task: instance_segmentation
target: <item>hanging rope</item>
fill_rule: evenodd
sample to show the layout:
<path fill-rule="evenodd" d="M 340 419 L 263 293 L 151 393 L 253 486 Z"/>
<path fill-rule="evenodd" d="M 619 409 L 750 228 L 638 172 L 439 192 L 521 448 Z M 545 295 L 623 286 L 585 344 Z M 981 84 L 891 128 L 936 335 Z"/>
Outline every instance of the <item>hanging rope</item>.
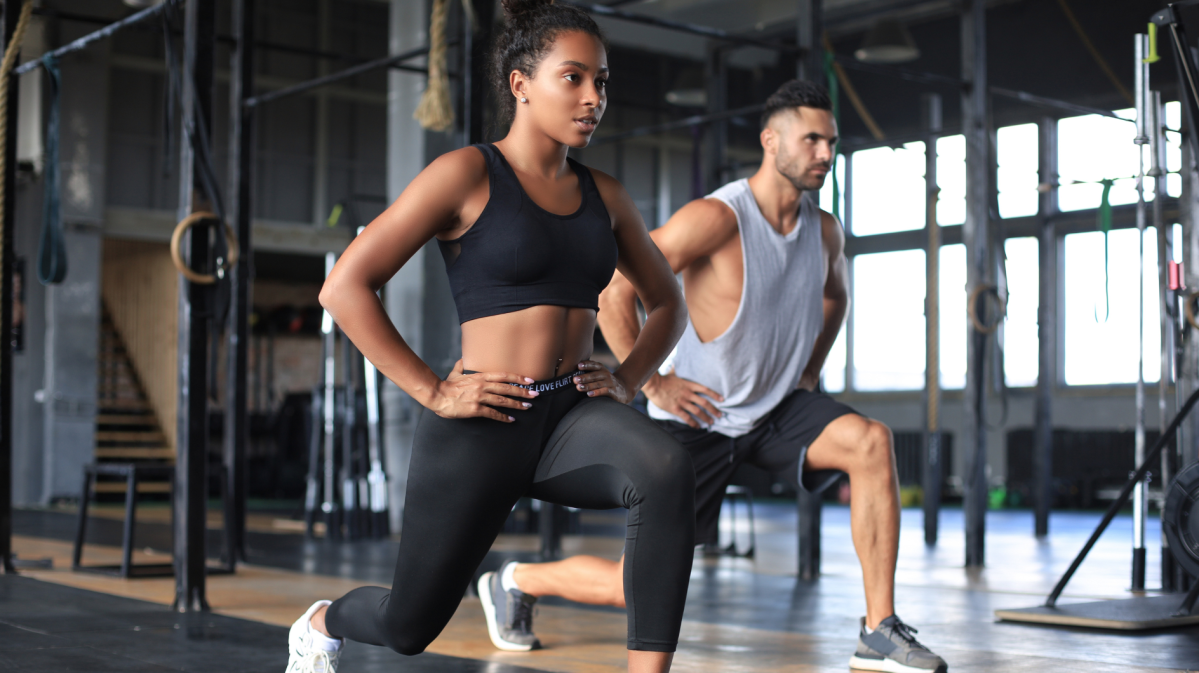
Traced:
<path fill-rule="evenodd" d="M 68 268 L 65 242 L 60 213 L 60 171 L 59 150 L 60 128 L 60 93 L 61 77 L 57 58 L 48 52 L 41 59 L 50 87 L 48 120 L 45 135 L 45 162 L 43 174 L 44 193 L 43 198 L 43 216 L 39 239 L 37 266 L 37 278 L 44 285 L 58 284 L 64 280 Z"/>
<path fill-rule="evenodd" d="M 841 88 L 843 88 L 853 107 L 876 140 L 883 140 L 885 135 L 862 101 L 843 67 L 834 60 L 830 65 Z M 826 32 L 823 36 L 823 45 L 827 53 L 832 54 L 833 50 L 831 42 Z M 826 63 L 829 61 L 826 56 Z"/>
<path fill-rule="evenodd" d="M 446 60 L 447 46 L 446 28 L 449 4 L 449 0 L 434 0 L 429 28 L 430 49 L 428 59 L 428 84 L 413 117 L 426 129 L 437 131 L 444 131 L 450 128 L 454 121 L 454 114 L 450 97 L 449 83 Z"/>
<path fill-rule="evenodd" d="M 1101 198 L 1101 203 L 1097 211 L 1097 229 L 1103 233 L 1104 239 L 1104 286 L 1105 314 L 1102 321 L 1098 318 L 1097 306 L 1095 310 L 1095 322 L 1101 322 L 1107 322 L 1110 316 L 1110 286 L 1109 263 L 1109 236 L 1112 226 L 1112 207 L 1110 201 L 1110 193 L 1114 180 L 1110 179 L 1104 179 L 1099 182 L 1103 187 Z"/>
<path fill-rule="evenodd" d="M 1120 80 L 1114 71 L 1103 56 L 1095 46 L 1078 20 L 1066 0 L 1058 0 L 1059 5 L 1068 20 L 1088 51 L 1104 73 L 1113 84 L 1123 98 L 1131 105 L 1135 104 L 1133 96 Z"/>

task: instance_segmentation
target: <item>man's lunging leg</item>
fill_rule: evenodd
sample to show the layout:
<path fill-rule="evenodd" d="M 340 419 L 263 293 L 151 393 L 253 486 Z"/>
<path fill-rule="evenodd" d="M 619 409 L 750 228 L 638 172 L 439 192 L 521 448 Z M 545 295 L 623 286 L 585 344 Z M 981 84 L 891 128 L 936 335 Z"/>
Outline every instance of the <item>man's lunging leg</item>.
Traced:
<path fill-rule="evenodd" d="M 614 561 L 592 556 L 575 556 L 556 562 L 533 564 L 517 564 L 514 571 L 514 580 L 519 590 L 536 597 L 557 596 L 581 603 L 625 608 L 623 577 L 624 556 Z"/>
<path fill-rule="evenodd" d="M 890 429 L 885 425 L 855 414 L 847 414 L 831 422 L 810 446 L 806 458 L 807 468 L 813 470 L 834 469 L 846 472 L 849 476 L 851 488 L 851 526 L 853 542 L 862 567 L 867 608 L 866 626 L 874 630 L 878 623 L 894 613 L 894 579 L 898 547 L 900 511 L 897 476 Z"/>

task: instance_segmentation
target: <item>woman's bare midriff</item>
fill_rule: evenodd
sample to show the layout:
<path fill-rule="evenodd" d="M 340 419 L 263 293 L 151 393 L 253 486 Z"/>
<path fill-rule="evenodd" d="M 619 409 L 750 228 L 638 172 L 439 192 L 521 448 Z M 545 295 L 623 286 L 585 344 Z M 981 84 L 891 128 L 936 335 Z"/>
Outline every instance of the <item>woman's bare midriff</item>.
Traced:
<path fill-rule="evenodd" d="M 462 324 L 463 369 L 481 372 L 505 372 L 529 377 L 539 381 L 551 378 L 555 375 L 575 371 L 579 362 L 591 357 L 596 323 L 596 310 L 543 305 L 510 313 L 476 319 Z"/>

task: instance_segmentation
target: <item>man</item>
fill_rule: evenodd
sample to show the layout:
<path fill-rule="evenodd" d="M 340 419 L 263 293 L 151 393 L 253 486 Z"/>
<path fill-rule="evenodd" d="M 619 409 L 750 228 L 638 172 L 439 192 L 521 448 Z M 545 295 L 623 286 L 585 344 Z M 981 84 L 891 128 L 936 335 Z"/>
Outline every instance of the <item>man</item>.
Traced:
<path fill-rule="evenodd" d="M 685 206 L 651 235 L 677 274 L 681 272 L 690 319 L 673 360 L 673 371 L 650 379 L 644 387 L 651 416 L 690 451 L 696 472 L 696 544 L 716 543 L 719 510 L 729 478 L 742 462 L 788 475 L 797 486 L 815 491 L 842 472 L 850 477 L 852 538 L 863 570 L 867 614 L 861 621 L 859 646 L 849 662 L 852 668 L 905 673 L 946 671 L 947 664 L 912 637 L 914 630 L 895 617 L 893 601 L 899 526 L 898 488 L 890 429 L 816 391 L 820 370 L 843 322 L 848 305 L 844 232 L 835 217 L 821 210 L 804 193 L 819 190 L 831 168 L 837 131 L 827 94 L 815 84 L 791 80 L 767 100 L 760 137 L 765 156 L 757 173 Z M 531 627 L 532 604 L 538 596 L 558 595 L 578 602 L 624 606 L 623 562 L 578 555 L 560 562 L 541 564 L 505 563 L 498 572 L 485 574 L 479 584 L 493 642 L 502 649 L 525 650 L 539 646 Z M 599 324 L 616 357 L 629 354 L 639 330 L 633 286 L 618 273 L 600 298 Z M 595 375 L 582 372 L 574 381 L 582 387 Z"/>

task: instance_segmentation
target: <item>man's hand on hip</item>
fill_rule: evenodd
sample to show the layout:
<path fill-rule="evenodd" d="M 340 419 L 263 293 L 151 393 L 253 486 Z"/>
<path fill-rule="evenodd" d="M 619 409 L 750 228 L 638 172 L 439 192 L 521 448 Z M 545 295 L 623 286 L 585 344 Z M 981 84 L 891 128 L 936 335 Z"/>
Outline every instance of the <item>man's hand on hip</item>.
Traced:
<path fill-rule="evenodd" d="M 654 376 L 643 388 L 646 397 L 658 407 L 684 420 L 689 426 L 697 428 L 714 423 L 722 414 L 711 401 L 723 401 L 724 397 L 701 384 L 676 376 L 673 371 L 668 374 Z"/>

